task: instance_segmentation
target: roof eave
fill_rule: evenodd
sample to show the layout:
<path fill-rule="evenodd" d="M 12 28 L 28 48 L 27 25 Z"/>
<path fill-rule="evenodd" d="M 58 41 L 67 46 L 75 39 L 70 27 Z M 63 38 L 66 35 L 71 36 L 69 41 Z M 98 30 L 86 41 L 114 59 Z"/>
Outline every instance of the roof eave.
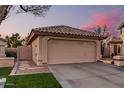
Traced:
<path fill-rule="evenodd" d="M 124 28 L 124 20 L 119 26 L 117 29 L 120 30 L 123 26 Z"/>
<path fill-rule="evenodd" d="M 124 42 L 108 42 L 112 44 L 118 44 L 116 43 L 121 44 Z"/>
<path fill-rule="evenodd" d="M 33 40 L 36 38 L 36 34 L 32 31 L 34 30 L 32 30 L 29 36 L 27 41 L 27 45 L 29 45 L 32 41 Z"/>
<path fill-rule="evenodd" d="M 123 27 L 124 27 L 124 26 L 120 26 L 116 29 L 119 30 Z"/>
<path fill-rule="evenodd" d="M 102 36 L 93 36 L 89 35 L 91 36 L 87 35 L 81 35 L 69 34 L 55 33 L 44 32 L 36 31 L 32 31 L 28 40 L 28 44 L 27 42 L 28 46 L 37 36 L 49 36 L 60 37 L 73 38 L 87 39 L 101 40 L 105 39 L 108 37 Z"/>

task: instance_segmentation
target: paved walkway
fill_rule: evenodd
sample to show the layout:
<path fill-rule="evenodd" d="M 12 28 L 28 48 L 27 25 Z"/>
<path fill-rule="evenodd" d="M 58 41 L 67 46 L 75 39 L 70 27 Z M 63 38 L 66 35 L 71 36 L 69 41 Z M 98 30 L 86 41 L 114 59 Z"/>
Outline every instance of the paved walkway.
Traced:
<path fill-rule="evenodd" d="M 48 73 L 49 71 L 48 66 L 45 64 L 41 66 L 37 66 L 36 64 L 31 61 L 19 61 L 19 63 L 15 65 L 13 70 L 12 71 L 10 75 L 21 75 L 28 74 L 41 73 Z"/>
<path fill-rule="evenodd" d="M 62 86 L 68 88 L 66 87 L 77 88 L 87 88 L 85 87 L 92 88 L 115 88 L 122 87 L 123 89 L 124 85 L 124 68 L 118 67 L 112 65 L 108 65 L 101 63 L 84 63 L 80 64 L 69 64 L 53 65 L 49 65 L 49 67 L 51 71 Z"/>

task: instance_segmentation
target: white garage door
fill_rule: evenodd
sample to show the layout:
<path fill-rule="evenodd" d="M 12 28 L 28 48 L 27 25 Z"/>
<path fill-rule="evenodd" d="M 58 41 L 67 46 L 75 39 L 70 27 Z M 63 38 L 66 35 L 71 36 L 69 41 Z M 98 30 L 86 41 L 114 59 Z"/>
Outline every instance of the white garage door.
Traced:
<path fill-rule="evenodd" d="M 79 41 L 63 40 L 49 40 L 48 43 L 48 64 L 55 64 L 70 63 L 76 63 L 91 62 L 95 62 L 96 58 L 96 52 L 95 54 L 96 48 L 96 46 L 94 42 L 89 42 Z"/>

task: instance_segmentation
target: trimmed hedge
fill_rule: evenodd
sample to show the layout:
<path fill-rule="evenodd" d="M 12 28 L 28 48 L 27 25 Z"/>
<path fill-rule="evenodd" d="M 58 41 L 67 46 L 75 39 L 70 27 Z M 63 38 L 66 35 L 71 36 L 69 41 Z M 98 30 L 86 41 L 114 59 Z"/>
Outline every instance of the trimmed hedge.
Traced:
<path fill-rule="evenodd" d="M 6 56 L 8 57 L 12 57 L 17 58 L 17 53 L 13 51 L 5 51 Z"/>

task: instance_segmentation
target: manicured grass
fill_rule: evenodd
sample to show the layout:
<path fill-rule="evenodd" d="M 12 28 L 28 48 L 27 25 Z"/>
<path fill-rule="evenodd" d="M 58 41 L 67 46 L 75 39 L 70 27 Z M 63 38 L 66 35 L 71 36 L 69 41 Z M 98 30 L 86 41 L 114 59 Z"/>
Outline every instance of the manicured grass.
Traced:
<path fill-rule="evenodd" d="M 4 68 L 0 68 L 0 78 L 2 78 L 7 77 L 10 73 L 12 69 L 13 68 L 5 67 Z"/>
<path fill-rule="evenodd" d="M 6 77 L 7 79 L 7 81 L 5 87 L 8 88 L 61 88 L 61 86 L 58 82 L 54 77 L 52 74 L 52 73 L 35 74 L 27 75 L 10 76 L 8 76 L 11 70 L 11 68 L 0 68 L 0 76 L 2 77 Z"/>
<path fill-rule="evenodd" d="M 53 76 L 51 73 L 46 73 L 42 74 L 36 74 L 28 75 L 14 76 L 10 76 L 7 78 L 7 82 L 5 87 L 9 87 L 20 88 L 60 88 L 61 87 L 59 83 L 57 81 Z"/>

